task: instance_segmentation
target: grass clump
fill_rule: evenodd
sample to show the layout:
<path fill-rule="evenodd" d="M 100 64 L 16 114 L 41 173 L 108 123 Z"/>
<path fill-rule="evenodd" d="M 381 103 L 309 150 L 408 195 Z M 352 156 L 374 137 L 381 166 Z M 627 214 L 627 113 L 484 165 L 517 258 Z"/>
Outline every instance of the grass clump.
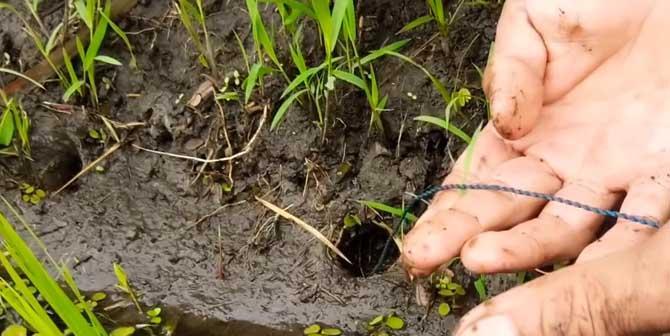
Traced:
<path fill-rule="evenodd" d="M 30 138 L 29 136 L 31 125 L 30 119 L 19 101 L 14 98 L 9 98 L 0 89 L 0 99 L 3 106 L 0 116 L 0 155 L 11 156 L 18 156 L 23 155 L 30 156 Z"/>
<path fill-rule="evenodd" d="M 457 19 L 460 12 L 466 0 L 459 0 L 456 7 L 453 11 L 445 11 L 443 0 L 426 0 L 426 4 L 428 8 L 428 14 L 417 18 L 405 25 L 399 32 L 400 33 L 407 32 L 425 25 L 434 22 L 437 26 L 441 35 L 446 38 L 449 34 L 450 28 Z"/>
<path fill-rule="evenodd" d="M 69 22 L 61 23 L 48 34 L 49 38 L 45 41 L 39 31 L 33 28 L 29 21 L 18 12 L 12 5 L 0 2 L 0 9 L 8 10 L 18 16 L 35 46 L 48 63 L 58 78 L 64 90 L 63 101 L 68 102 L 75 94 L 83 98 L 89 93 L 93 103 L 97 106 L 98 102 L 96 79 L 96 64 L 101 63 L 117 66 L 123 65 L 120 61 L 110 56 L 100 54 L 100 49 L 110 27 L 121 39 L 131 54 L 130 66 L 136 68 L 136 62 L 131 45 L 125 33 L 110 19 L 112 2 L 107 0 L 74 0 L 75 16 L 79 21 L 83 22 L 88 31 L 83 41 L 79 36 L 75 36 L 76 52 L 81 62 L 80 73 L 75 70 L 71 57 L 66 48 L 61 49 L 65 72 L 53 60 L 53 54 L 58 44 L 58 36 L 60 31 L 67 31 L 66 26 Z M 26 5 L 39 23 L 39 18 L 36 11 L 39 1 L 26 2 Z M 87 40 L 88 45 L 84 47 Z"/>
<path fill-rule="evenodd" d="M 217 76 L 217 67 L 210 41 L 205 19 L 206 18 L 202 0 L 197 0 L 193 1 L 187 0 L 178 0 L 175 4 L 182 24 L 186 30 L 199 53 L 198 58 L 199 63 L 206 68 L 210 69 L 215 76 Z"/>
<path fill-rule="evenodd" d="M 0 212 L 0 236 L 3 240 L 2 253 L 0 253 L 0 263 L 7 274 L 0 277 L 0 297 L 23 319 L 26 328 L 45 336 L 64 335 L 65 331 L 60 328 L 57 324 L 62 323 L 72 335 L 81 336 L 108 335 L 89 305 L 83 304 L 83 314 L 75 301 L 70 298 L 50 274 L 46 266 L 42 264 L 32 251 L 28 245 L 9 222 L 4 213 Z M 79 293 L 69 272 L 64 265 L 57 265 L 55 261 L 49 257 L 55 271 L 62 277 L 73 292 Z M 37 241 L 35 234 L 3 197 L 4 203 L 32 236 Z M 40 243 L 41 248 L 45 247 Z"/>

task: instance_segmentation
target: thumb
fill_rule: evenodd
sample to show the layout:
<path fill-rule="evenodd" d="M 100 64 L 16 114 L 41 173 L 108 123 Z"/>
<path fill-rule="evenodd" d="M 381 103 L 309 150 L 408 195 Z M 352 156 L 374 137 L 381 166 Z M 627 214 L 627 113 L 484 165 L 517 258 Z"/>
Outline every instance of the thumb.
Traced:
<path fill-rule="evenodd" d="M 643 245 L 599 259 L 565 268 L 513 289 L 475 308 L 464 317 L 455 335 L 460 336 L 495 335 L 537 335 L 548 336 L 571 335 L 632 335 L 661 333 L 670 330 L 670 321 L 665 310 L 658 307 L 667 307 L 670 303 L 670 290 L 667 285 L 667 280 L 670 275 L 670 266 L 666 261 L 670 251 L 670 226 L 664 228 Z"/>
<path fill-rule="evenodd" d="M 491 116 L 494 125 L 499 134 L 504 138 L 511 140 L 516 140 L 527 134 L 535 126 L 543 100 L 543 82 L 547 59 L 547 51 L 542 38 L 532 25 L 528 16 L 525 0 L 507 0 L 504 5 L 498 25 L 496 38 L 483 79 L 484 90 L 490 102 Z"/>

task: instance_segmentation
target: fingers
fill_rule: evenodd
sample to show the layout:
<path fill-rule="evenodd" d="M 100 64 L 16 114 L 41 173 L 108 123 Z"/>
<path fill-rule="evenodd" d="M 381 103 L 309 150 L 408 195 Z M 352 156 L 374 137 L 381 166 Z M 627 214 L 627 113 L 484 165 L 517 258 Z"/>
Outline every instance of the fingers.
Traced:
<path fill-rule="evenodd" d="M 522 223 L 507 231 L 495 232 L 487 232 L 477 235 L 466 244 L 461 252 L 462 263 L 469 269 L 478 273 L 491 273 L 517 271 L 533 268 L 554 261 L 574 258 L 592 241 L 596 231 L 605 218 L 578 208 L 551 201 L 535 219 Z M 555 196 L 606 209 L 611 208 L 617 199 L 617 195 L 599 188 L 591 187 L 578 183 L 566 184 Z"/>
<path fill-rule="evenodd" d="M 467 150 L 457 160 L 450 174 L 445 179 L 444 183 L 463 183 L 469 181 L 477 181 L 482 179 L 489 175 L 498 165 L 511 159 L 519 156 L 519 153 L 497 136 L 493 125 L 488 123 L 480 133 L 476 141 L 471 144 L 473 147 L 469 154 Z M 433 200 L 433 204 L 451 205 L 459 197 L 459 193 L 455 191 L 444 191 L 437 194 Z"/>
<path fill-rule="evenodd" d="M 542 38 L 530 23 L 524 0 L 509 0 L 505 3 L 498 26 L 494 49 L 484 75 L 483 87 L 490 101 L 492 120 L 498 133 L 504 138 L 514 140 L 519 139 L 530 131 L 536 122 L 542 105 L 543 97 L 543 81 L 547 60 L 547 52 Z"/>
<path fill-rule="evenodd" d="M 541 200 L 497 191 L 481 190 L 468 190 L 453 203 L 436 203 L 421 217 L 419 225 L 405 238 L 403 260 L 413 274 L 419 276 L 430 274 L 433 270 L 457 255 L 465 242 L 473 236 L 483 231 L 506 228 L 535 216 L 546 203 Z M 530 157 L 519 157 L 503 163 L 491 173 L 484 183 L 516 187 L 529 190 L 535 190 L 545 193 L 555 193 L 561 186 L 561 181 L 546 164 Z"/>
<path fill-rule="evenodd" d="M 670 178 L 666 175 L 660 174 L 651 178 L 647 177 L 634 181 L 630 186 L 621 208 L 622 212 L 646 217 L 660 223 L 664 223 L 670 219 Z M 628 221 L 621 218 L 613 228 L 608 231 L 602 238 L 591 244 L 580 254 L 577 262 L 583 262 L 601 257 L 619 250 L 626 249 L 644 242 L 655 233 L 657 229 Z"/>
<path fill-rule="evenodd" d="M 476 307 L 463 318 L 454 335 L 458 336 L 501 335 L 533 335 L 548 336 L 571 335 L 623 335 L 657 333 L 668 330 L 670 323 L 665 310 L 657 308 L 670 305 L 670 290 L 665 282 L 670 273 L 670 266 L 665 261 L 670 250 L 670 227 L 664 229 L 643 245 L 581 264 L 567 267 L 513 289 Z"/>

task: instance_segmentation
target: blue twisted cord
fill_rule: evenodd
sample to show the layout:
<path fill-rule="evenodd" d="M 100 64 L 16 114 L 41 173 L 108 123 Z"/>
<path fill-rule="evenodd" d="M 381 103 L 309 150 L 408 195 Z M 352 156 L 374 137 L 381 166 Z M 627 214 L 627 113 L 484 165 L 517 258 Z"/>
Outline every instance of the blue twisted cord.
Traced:
<path fill-rule="evenodd" d="M 448 190 L 484 190 L 505 192 L 544 200 L 550 202 L 555 202 L 564 204 L 603 216 L 607 217 L 624 219 L 636 223 L 655 228 L 660 228 L 659 223 L 651 219 L 640 216 L 599 208 L 553 195 L 549 194 L 530 191 L 500 185 L 479 183 L 469 184 L 461 183 L 463 184 L 448 184 L 433 186 L 430 187 L 416 197 L 412 204 L 403 211 L 400 221 L 393 227 L 393 233 L 387 240 L 377 263 L 373 270 L 372 274 L 376 273 L 381 268 L 394 236 L 397 235 L 400 229 L 404 229 L 408 214 L 414 210 L 419 205 L 421 201 L 429 201 L 436 194 L 441 191 Z"/>

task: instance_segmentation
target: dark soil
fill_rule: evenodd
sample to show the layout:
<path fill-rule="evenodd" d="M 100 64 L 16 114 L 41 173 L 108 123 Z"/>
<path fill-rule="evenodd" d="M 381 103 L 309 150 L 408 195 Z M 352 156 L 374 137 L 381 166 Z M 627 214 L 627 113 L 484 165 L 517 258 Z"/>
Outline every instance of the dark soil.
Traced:
<path fill-rule="evenodd" d="M 187 314 L 177 335 L 229 335 L 299 335 L 304 325 L 315 323 L 338 326 L 351 335 L 364 329 L 365 321 L 379 314 L 395 311 L 407 321 L 408 329 L 397 334 L 442 335 L 452 329 L 459 316 L 477 302 L 470 275 L 457 267 L 457 277 L 469 290 L 463 307 L 447 318 L 440 318 L 434 308 L 425 319 L 426 309 L 416 303 L 414 286 L 407 281 L 399 265 L 393 265 L 384 274 L 365 277 L 340 265 L 317 240 L 293 223 L 281 220 L 255 200 L 255 195 L 283 207 L 320 230 L 336 243 L 342 234 L 343 217 L 356 212 L 369 226 L 369 216 L 356 201 L 366 199 L 400 206 L 407 191 L 413 193 L 441 180 L 462 148 L 461 140 L 412 119 L 421 114 L 441 115 L 445 105 L 423 72 L 389 58 L 376 63 L 377 76 L 385 82 L 381 90 L 389 95 L 389 110 L 383 114 L 386 134 L 368 133 L 369 113 L 363 95 L 342 91 L 330 108 L 332 115 L 324 142 L 312 112 L 294 107 L 280 128 L 270 133 L 268 120 L 251 152 L 228 164 L 203 165 L 189 161 L 148 153 L 126 144 L 101 163 L 105 173 L 88 173 L 77 180 L 70 188 L 34 207 L 21 203 L 17 183 L 26 181 L 54 191 L 111 146 L 86 139 L 88 130 L 105 128 L 98 114 L 121 123 L 144 122 L 145 126 L 118 132 L 130 142 L 148 148 L 200 157 L 221 157 L 231 153 L 220 136 L 220 112 L 211 104 L 194 111 L 184 106 L 204 79 L 194 49 L 168 1 L 143 1 L 120 22 L 137 51 L 139 71 L 124 67 L 100 69 L 98 77 L 109 81 L 101 90 L 101 106 L 97 111 L 83 100 L 70 115 L 48 111 L 41 102 L 61 102 L 62 90 L 57 83 L 48 83 L 46 92 L 24 92 L 23 103 L 33 122 L 32 142 L 34 162 L 0 157 L 3 193 L 16 203 L 54 256 L 72 264 L 79 284 L 85 290 L 111 290 L 116 282 L 111 263 L 121 262 L 146 303 L 172 307 Z M 373 0 L 359 3 L 359 14 L 364 16 L 361 52 L 369 51 L 407 36 L 413 40 L 404 51 L 452 88 L 466 86 L 476 95 L 482 96 L 474 63 L 483 69 L 494 32 L 500 5 L 467 9 L 451 31 L 448 42 L 439 37 L 430 40 L 437 30 L 431 24 L 403 37 L 394 35 L 404 24 L 427 12 L 424 1 Z M 226 74 L 247 73 L 232 30 L 243 38 L 248 54 L 253 55 L 253 42 L 243 0 L 208 3 L 208 20 L 220 69 Z M 39 58 L 16 18 L 0 11 L 0 52 L 10 55 L 9 67 L 25 70 Z M 225 122 L 234 152 L 241 151 L 257 127 L 262 112 L 247 112 L 236 102 L 224 104 Z M 474 99 L 455 121 L 470 133 L 485 119 L 485 107 Z M 268 103 L 276 107 L 283 87 L 279 77 L 267 81 L 263 91 L 252 98 L 257 104 Z M 371 235 L 381 238 L 369 245 L 345 241 L 339 246 L 357 246 L 359 259 L 369 266 L 385 237 L 378 232 Z M 120 40 L 110 35 L 102 53 L 125 61 L 129 59 Z M 494 293 L 509 287 L 508 278 L 502 276 L 488 287 Z M 44 18 L 50 26 L 60 21 L 60 9 Z M 221 189 L 232 166 L 233 190 Z M 267 24 L 280 19 L 267 11 Z M 198 221 L 224 205 L 216 214 Z"/>

